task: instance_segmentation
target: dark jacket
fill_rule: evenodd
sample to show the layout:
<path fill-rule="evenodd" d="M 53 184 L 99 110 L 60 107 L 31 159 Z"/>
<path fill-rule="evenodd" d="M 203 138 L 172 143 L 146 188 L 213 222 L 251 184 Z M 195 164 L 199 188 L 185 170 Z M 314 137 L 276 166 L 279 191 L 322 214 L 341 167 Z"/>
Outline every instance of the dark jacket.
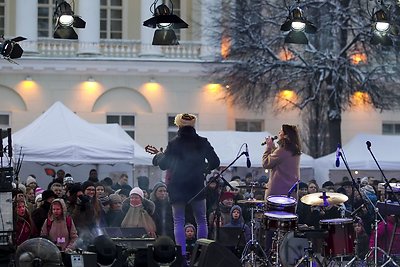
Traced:
<path fill-rule="evenodd" d="M 169 170 L 170 176 L 170 180 L 168 186 L 168 192 L 171 203 L 186 203 L 200 191 L 204 188 L 205 174 L 220 166 L 220 161 L 213 148 L 206 138 L 199 136 L 193 127 L 186 126 L 179 129 L 176 137 L 169 141 L 168 145 L 164 153 L 158 153 L 153 160 L 153 164 L 163 170 Z M 198 196 L 195 200 L 200 200 L 206 198 L 204 193 Z"/>

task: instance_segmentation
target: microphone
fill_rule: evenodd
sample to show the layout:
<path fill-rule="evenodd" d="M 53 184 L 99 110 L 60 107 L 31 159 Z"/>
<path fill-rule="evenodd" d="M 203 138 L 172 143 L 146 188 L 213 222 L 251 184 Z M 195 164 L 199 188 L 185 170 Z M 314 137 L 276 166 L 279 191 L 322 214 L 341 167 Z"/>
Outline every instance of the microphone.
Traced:
<path fill-rule="evenodd" d="M 251 162 L 249 157 L 248 146 L 246 142 L 245 146 L 246 150 L 244 153 L 247 159 L 246 164 L 248 169 L 249 168 L 251 167 Z"/>
<path fill-rule="evenodd" d="M 340 166 L 340 151 L 341 147 L 340 143 L 338 143 L 336 153 L 336 159 L 335 166 L 338 167 Z"/>
<path fill-rule="evenodd" d="M 367 148 L 369 150 L 370 150 L 371 144 L 371 142 L 369 141 L 366 142 Z"/>
<path fill-rule="evenodd" d="M 272 140 L 274 140 L 278 139 L 278 136 L 275 136 L 271 137 Z M 266 141 L 265 141 L 261 143 L 261 147 L 262 146 L 266 145 Z"/>
<path fill-rule="evenodd" d="M 289 190 L 287 195 L 288 199 L 290 196 L 296 188 L 298 183 L 301 181 L 299 180 L 297 180 Z"/>

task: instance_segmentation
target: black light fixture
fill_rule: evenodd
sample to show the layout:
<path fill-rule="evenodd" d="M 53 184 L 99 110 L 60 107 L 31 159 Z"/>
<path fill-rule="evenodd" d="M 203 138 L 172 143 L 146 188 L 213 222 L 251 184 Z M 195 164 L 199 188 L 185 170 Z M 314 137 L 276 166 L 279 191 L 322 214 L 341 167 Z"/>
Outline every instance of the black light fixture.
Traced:
<path fill-rule="evenodd" d="M 317 29 L 313 24 L 313 23 L 309 21 L 304 17 L 302 9 L 300 7 L 296 7 L 290 11 L 288 16 L 286 20 L 281 26 L 281 31 L 288 32 L 285 38 L 285 43 L 308 44 L 308 40 L 305 33 L 309 33 L 311 34 L 316 33 Z"/>
<path fill-rule="evenodd" d="M 172 8 L 171 10 L 166 4 L 161 4 L 156 7 L 158 0 L 155 0 L 151 6 L 150 5 L 150 10 L 153 15 L 153 17 L 143 22 L 143 26 L 154 28 L 158 28 L 155 32 L 152 43 L 152 45 L 178 45 L 179 43 L 175 33 L 173 29 L 188 28 L 188 24 L 176 15 L 173 14 L 173 6 L 172 1 L 170 1 Z"/>
<path fill-rule="evenodd" d="M 10 59 L 20 58 L 21 57 L 23 53 L 23 49 L 21 47 L 17 42 L 22 41 L 27 39 L 25 38 L 20 36 L 12 39 L 5 39 L 2 35 L 0 38 L 0 53 L 3 57 L 3 58 L 12 62 L 14 62 Z"/>
<path fill-rule="evenodd" d="M 389 15 L 389 11 L 386 7 L 382 5 L 380 9 L 375 12 L 372 17 L 372 25 L 371 23 L 372 31 L 372 37 L 370 41 L 372 45 L 376 45 L 380 44 L 384 46 L 392 46 L 393 42 L 390 35 L 398 35 L 398 28 L 392 24 Z"/>
<path fill-rule="evenodd" d="M 72 10 L 71 5 L 64 0 L 60 0 L 62 2 L 56 1 L 56 8 L 54 13 L 55 21 L 55 30 L 53 36 L 54 38 L 63 39 L 78 39 L 78 36 L 73 28 L 73 27 L 78 28 L 85 28 L 86 23 L 83 19 L 78 16 L 76 16 Z"/>

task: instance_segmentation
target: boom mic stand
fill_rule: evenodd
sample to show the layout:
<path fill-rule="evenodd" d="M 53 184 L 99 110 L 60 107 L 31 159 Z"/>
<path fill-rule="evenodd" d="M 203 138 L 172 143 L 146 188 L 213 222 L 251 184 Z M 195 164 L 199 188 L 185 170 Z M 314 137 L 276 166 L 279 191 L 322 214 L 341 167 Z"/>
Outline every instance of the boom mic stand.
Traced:
<path fill-rule="evenodd" d="M 339 155 L 345 165 L 346 168 L 352 181 L 353 187 L 355 187 L 360 196 L 363 201 L 363 205 L 367 206 L 366 200 L 363 198 L 359 186 L 357 186 L 357 183 L 354 178 L 351 171 L 345 156 L 343 148 L 340 148 L 341 151 L 338 152 Z M 377 226 L 377 218 L 378 214 L 383 221 L 383 218 L 379 212 L 377 208 L 371 200 L 367 197 L 367 198 L 372 206 L 374 207 L 375 215 L 375 226 Z M 350 266 L 355 261 L 359 259 L 356 253 L 355 252 L 355 256 L 345 265 L 345 267 Z M 376 242 L 375 245 L 376 247 Z M 376 262 L 376 257 L 375 260 Z"/>
<path fill-rule="evenodd" d="M 387 259 L 381 267 L 385 266 L 391 262 L 394 266 L 399 267 L 399 265 L 393 260 L 389 254 L 382 249 L 377 246 L 377 238 L 378 240 L 377 233 L 378 227 L 376 214 L 375 216 L 375 230 L 374 243 L 374 247 L 369 251 L 365 257 L 366 261 L 370 255 L 374 252 L 374 266 L 378 266 L 377 260 L 378 256 L 377 257 L 378 250 L 382 252 L 387 258 L 385 259 Z M 391 189 L 390 190 L 395 200 L 400 204 L 399 200 L 395 194 L 393 189 L 390 184 L 385 175 L 374 155 L 372 151 L 371 150 L 371 143 L 372 142 L 368 141 L 366 143 L 368 151 L 369 151 L 382 175 L 385 181 L 385 186 L 386 186 Z M 377 214 L 378 210 L 375 206 L 375 210 Z M 397 229 L 393 229 L 394 232 Z"/>

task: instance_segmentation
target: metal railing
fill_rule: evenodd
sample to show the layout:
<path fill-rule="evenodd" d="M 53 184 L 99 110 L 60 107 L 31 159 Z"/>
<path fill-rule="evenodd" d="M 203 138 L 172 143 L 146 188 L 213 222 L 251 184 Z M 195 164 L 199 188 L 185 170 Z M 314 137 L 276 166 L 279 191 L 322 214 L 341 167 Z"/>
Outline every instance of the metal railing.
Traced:
<path fill-rule="evenodd" d="M 109 58 L 130 58 L 132 59 L 141 57 L 144 55 L 149 56 L 144 52 L 154 50 L 151 44 L 143 44 L 137 40 L 102 40 L 98 43 L 81 43 L 77 40 L 69 40 L 45 38 L 40 38 L 37 42 L 32 41 L 30 42 L 25 40 L 24 45 L 25 52 L 24 56 L 31 56 L 48 58 L 49 57 L 78 57 L 82 56 L 100 58 L 104 57 Z M 153 55 L 159 58 L 177 59 L 196 60 L 200 58 L 201 48 L 200 42 L 190 42 L 180 41 L 180 45 L 170 46 L 161 46 L 156 48 L 157 53 Z M 84 51 L 90 51 L 90 48 L 97 53 L 88 53 Z"/>

